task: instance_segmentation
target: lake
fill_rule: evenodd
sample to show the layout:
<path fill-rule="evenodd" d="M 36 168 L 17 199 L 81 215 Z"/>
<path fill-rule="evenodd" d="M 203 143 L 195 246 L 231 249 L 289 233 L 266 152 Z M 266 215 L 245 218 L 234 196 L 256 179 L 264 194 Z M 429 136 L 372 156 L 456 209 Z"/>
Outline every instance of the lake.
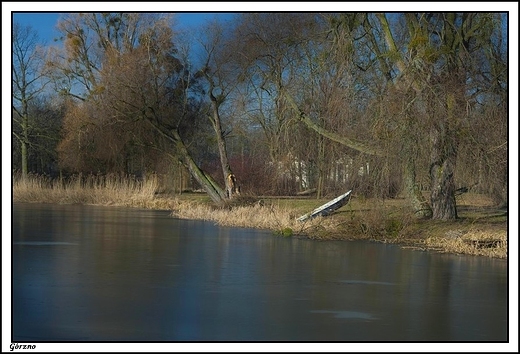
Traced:
<path fill-rule="evenodd" d="M 401 248 L 395 245 L 364 242 L 319 241 L 275 236 L 269 231 L 220 227 L 207 222 L 174 219 L 169 212 L 97 206 L 14 203 L 12 213 L 12 303 L 13 317 L 12 340 L 16 342 L 96 342 L 100 341 L 175 342 L 267 341 L 386 342 L 442 342 L 451 341 L 504 342 L 508 340 L 508 268 L 505 260 L 424 252 Z"/>

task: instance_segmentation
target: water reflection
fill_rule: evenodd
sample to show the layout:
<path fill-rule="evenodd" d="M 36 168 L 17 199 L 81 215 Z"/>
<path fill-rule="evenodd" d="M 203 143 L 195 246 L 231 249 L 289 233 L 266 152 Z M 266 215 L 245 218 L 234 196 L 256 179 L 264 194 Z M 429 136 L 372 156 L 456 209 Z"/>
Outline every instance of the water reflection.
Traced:
<path fill-rule="evenodd" d="M 166 212 L 83 206 L 35 205 L 15 204 L 13 211 L 13 340 L 90 341 L 438 341 L 507 341 L 507 262 L 501 260 L 434 254 L 400 249 L 396 246 L 356 242 L 322 242 L 274 237 L 268 232 L 245 229 L 218 228 L 209 223 L 173 219 Z"/>

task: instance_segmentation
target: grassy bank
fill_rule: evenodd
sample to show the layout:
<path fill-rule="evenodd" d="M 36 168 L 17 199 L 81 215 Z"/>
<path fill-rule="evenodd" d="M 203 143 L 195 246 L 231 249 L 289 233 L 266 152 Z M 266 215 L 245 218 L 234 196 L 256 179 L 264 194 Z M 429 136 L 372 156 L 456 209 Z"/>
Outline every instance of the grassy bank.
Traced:
<path fill-rule="evenodd" d="M 440 252 L 476 255 L 498 258 L 507 258 L 507 212 L 494 208 L 492 202 L 479 195 L 468 195 L 458 201 L 459 219 L 451 222 L 424 220 L 414 218 L 404 199 L 382 200 L 354 198 L 332 216 L 316 218 L 305 222 L 299 222 L 295 219 L 329 200 L 305 198 L 264 198 L 259 201 L 251 202 L 246 198 L 236 201 L 227 208 L 216 208 L 201 200 L 193 202 L 190 196 L 181 197 L 179 204 L 173 211 L 174 215 L 182 218 L 208 220 L 224 226 L 255 227 L 272 230 L 279 234 L 305 237 L 318 240 L 367 240 L 398 244 L 403 247 Z"/>
<path fill-rule="evenodd" d="M 247 227 L 272 230 L 275 234 L 286 237 L 292 236 L 323 240 L 356 240 L 361 239 L 398 244 L 404 247 L 442 252 L 476 255 L 498 258 L 507 258 L 507 211 L 496 209 L 491 200 L 479 195 L 465 194 L 458 199 L 459 220 L 448 222 L 414 219 L 404 199 L 383 200 L 367 199 L 354 196 L 349 203 L 332 216 L 300 222 L 295 219 L 327 201 L 305 198 L 240 197 L 221 207 L 215 207 L 205 194 L 190 193 L 174 196 L 158 194 L 158 180 L 152 175 L 140 180 L 110 176 L 105 177 L 81 176 L 65 181 L 53 181 L 40 177 L 31 177 L 25 180 L 13 178 L 13 202 L 26 202 L 105 205 L 171 210 L 174 217 L 190 219 L 208 220 L 222 226 Z"/>

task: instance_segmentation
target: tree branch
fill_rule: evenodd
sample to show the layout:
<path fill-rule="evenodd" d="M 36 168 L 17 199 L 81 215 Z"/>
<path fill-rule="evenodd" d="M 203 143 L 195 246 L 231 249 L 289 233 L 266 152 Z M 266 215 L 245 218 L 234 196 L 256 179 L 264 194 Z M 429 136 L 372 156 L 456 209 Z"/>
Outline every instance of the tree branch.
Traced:
<path fill-rule="evenodd" d="M 311 120 L 307 114 L 300 109 L 292 97 L 284 89 L 282 92 L 290 106 L 296 111 L 298 115 L 298 119 L 304 123 L 307 127 L 313 130 L 319 134 L 331 140 L 353 149 L 360 152 L 371 155 L 378 156 L 387 156 L 388 154 L 384 151 L 375 147 L 370 146 L 358 140 L 348 138 L 328 130 L 318 125 Z"/>

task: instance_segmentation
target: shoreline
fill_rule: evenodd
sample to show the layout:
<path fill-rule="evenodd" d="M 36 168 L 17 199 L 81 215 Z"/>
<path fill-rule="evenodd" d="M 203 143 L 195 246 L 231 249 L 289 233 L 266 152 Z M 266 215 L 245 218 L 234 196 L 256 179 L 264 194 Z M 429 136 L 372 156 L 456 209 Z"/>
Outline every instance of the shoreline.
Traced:
<path fill-rule="evenodd" d="M 271 231 L 277 237 L 302 237 L 313 240 L 365 240 L 393 244 L 424 251 L 483 256 L 493 258 L 508 259 L 508 210 L 496 207 L 490 199 L 482 195 L 468 193 L 457 199 L 458 219 L 453 221 L 445 221 L 416 219 L 405 198 L 384 199 L 365 198 L 354 194 L 346 204 L 327 217 L 318 217 L 301 222 L 297 219 L 334 198 L 332 197 L 318 199 L 308 196 L 238 196 L 219 206 L 215 205 L 205 193 L 185 193 L 179 194 L 159 193 L 158 181 L 154 176 L 141 181 L 113 176 L 97 177 L 93 176 L 72 178 L 66 182 L 46 179 L 40 176 L 32 176 L 24 180 L 13 178 L 12 202 L 64 204 L 75 204 L 137 208 L 169 211 L 172 216 L 184 219 L 210 221 L 220 226 L 253 228 Z"/>
<path fill-rule="evenodd" d="M 50 202 L 19 200 L 13 194 L 12 202 L 48 204 L 80 204 L 97 206 L 133 208 L 168 211 L 172 217 L 190 220 L 208 221 L 220 226 L 229 227 L 261 229 L 272 232 L 274 237 L 295 237 L 318 241 L 348 241 L 361 240 L 382 243 L 394 244 L 404 248 L 430 252 L 480 256 L 507 260 L 507 222 L 477 222 L 467 217 L 451 222 L 406 219 L 405 214 L 393 215 L 390 211 L 385 217 L 382 210 L 367 212 L 366 205 L 344 206 L 335 213 L 327 217 L 318 217 L 303 223 L 295 219 L 304 214 L 300 210 L 308 210 L 307 205 L 320 203 L 313 199 L 283 197 L 279 198 L 273 197 L 250 203 L 239 203 L 222 208 L 212 205 L 203 194 L 187 194 L 176 196 L 158 196 L 146 201 L 139 201 L 91 203 Z M 463 215 L 468 213 L 471 208 L 460 206 Z M 503 218 L 503 215 L 492 215 L 488 218 Z M 484 215 L 485 207 L 479 210 Z"/>

